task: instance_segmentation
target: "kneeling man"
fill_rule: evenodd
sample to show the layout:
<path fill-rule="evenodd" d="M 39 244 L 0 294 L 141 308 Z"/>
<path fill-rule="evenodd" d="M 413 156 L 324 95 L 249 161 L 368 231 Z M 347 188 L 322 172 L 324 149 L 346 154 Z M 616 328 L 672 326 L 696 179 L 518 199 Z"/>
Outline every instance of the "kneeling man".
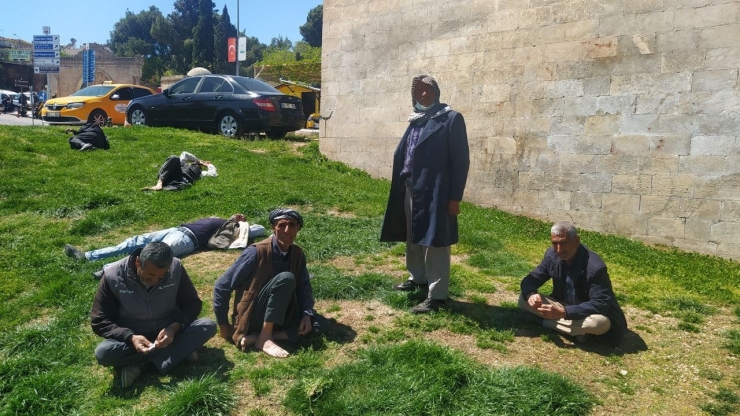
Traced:
<path fill-rule="evenodd" d="M 567 222 L 558 222 L 551 227 L 552 248 L 548 248 L 541 263 L 521 281 L 520 308 L 541 318 L 543 326 L 574 337 L 581 342 L 588 336 L 602 336 L 614 346 L 618 345 L 627 330 L 626 319 L 615 297 L 606 266 L 600 257 L 580 243 L 580 239 L 574 225 Z M 550 296 L 543 296 L 536 291 L 551 278 L 553 290 Z"/>
<path fill-rule="evenodd" d="M 300 336 L 308 334 L 312 329 L 312 322 L 314 301 L 305 258 L 301 248 L 293 243 L 303 224 L 303 216 L 291 209 L 276 209 L 270 213 L 269 218 L 274 236 L 246 248 L 240 256 L 216 282 L 214 287 L 213 306 L 221 337 L 233 340 L 240 349 L 244 350 L 251 345 L 273 357 L 286 357 L 289 353 L 273 341 L 280 340 L 297 341 Z M 234 309 L 232 314 L 233 326 L 229 321 L 229 304 L 232 292 L 235 292 Z"/>
<path fill-rule="evenodd" d="M 105 339 L 95 348 L 95 356 L 101 365 L 114 367 L 120 370 L 120 383 L 122 388 L 129 387 L 142 372 L 153 364 L 161 374 L 167 374 L 179 363 L 184 360 L 191 362 L 197 360 L 197 350 L 216 334 L 216 323 L 208 318 L 197 319 L 203 305 L 187 273 L 168 245 L 162 242 L 152 242 L 123 259 L 111 264 L 101 279 L 92 307 L 91 324 L 94 332 Z"/>

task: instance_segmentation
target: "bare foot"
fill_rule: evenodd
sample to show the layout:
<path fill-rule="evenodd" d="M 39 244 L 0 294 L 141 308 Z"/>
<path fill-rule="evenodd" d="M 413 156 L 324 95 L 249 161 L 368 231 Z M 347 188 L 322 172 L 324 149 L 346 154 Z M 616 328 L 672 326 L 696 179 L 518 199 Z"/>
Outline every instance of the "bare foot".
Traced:
<path fill-rule="evenodd" d="M 257 335 L 248 335 L 241 338 L 238 346 L 242 351 L 246 351 L 246 348 L 249 346 L 254 345 L 257 339 Z"/>
<path fill-rule="evenodd" d="M 272 357 L 281 358 L 287 357 L 290 354 L 272 341 L 272 340 L 268 339 L 263 341 L 259 340 L 255 343 L 255 347 L 261 350 Z"/>

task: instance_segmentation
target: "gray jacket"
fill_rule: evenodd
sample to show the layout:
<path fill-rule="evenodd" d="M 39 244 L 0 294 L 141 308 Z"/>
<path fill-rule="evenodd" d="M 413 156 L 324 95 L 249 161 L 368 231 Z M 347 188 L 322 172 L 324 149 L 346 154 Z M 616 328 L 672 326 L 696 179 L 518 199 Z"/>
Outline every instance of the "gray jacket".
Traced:
<path fill-rule="evenodd" d="M 114 263 L 106 269 L 95 296 L 91 312 L 91 325 L 94 332 L 101 337 L 114 339 L 122 342 L 129 341 L 132 335 L 144 335 L 148 338 L 156 336 L 159 331 L 175 322 L 185 327 L 197 319 L 202 307 L 202 302 L 186 271 L 182 266 L 179 259 L 174 258 L 167 274 L 153 287 L 147 290 L 136 274 L 134 262 L 142 249 L 138 249 L 129 256 Z"/>

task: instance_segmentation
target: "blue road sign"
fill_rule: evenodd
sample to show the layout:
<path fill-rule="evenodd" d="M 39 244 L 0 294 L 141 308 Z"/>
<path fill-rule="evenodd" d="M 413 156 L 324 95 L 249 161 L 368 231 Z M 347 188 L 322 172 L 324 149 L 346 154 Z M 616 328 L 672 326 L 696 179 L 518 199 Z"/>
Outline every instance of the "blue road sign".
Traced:
<path fill-rule="evenodd" d="M 34 51 L 34 55 L 33 53 L 34 58 L 60 58 L 60 52 L 58 51 Z"/>
<path fill-rule="evenodd" d="M 34 50 L 58 50 L 59 48 L 59 44 L 57 43 L 34 43 Z"/>
<path fill-rule="evenodd" d="M 57 35 L 34 35 L 33 38 L 33 42 L 54 43 L 59 43 L 59 36 Z"/>

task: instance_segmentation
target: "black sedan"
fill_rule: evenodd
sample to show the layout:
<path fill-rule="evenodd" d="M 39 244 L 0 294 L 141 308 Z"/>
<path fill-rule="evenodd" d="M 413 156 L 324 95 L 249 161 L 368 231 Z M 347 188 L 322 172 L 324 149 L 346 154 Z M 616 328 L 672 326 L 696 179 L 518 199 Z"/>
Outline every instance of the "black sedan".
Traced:
<path fill-rule="evenodd" d="M 301 99 L 283 93 L 262 81 L 240 76 L 208 74 L 188 77 L 178 82 L 159 94 L 132 100 L 128 105 L 126 119 L 130 125 L 140 125 L 183 127 L 217 132 L 228 137 L 238 137 L 245 133 L 264 133 L 271 138 L 282 138 L 289 132 L 304 128 L 306 119 L 302 109 Z"/>

